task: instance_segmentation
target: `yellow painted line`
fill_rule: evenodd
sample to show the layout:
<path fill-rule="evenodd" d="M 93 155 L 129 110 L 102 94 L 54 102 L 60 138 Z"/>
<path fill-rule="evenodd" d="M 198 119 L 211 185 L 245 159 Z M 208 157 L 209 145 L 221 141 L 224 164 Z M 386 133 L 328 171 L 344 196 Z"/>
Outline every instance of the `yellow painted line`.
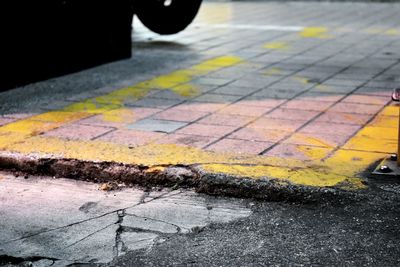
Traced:
<path fill-rule="evenodd" d="M 156 171 L 170 165 L 197 165 L 209 172 L 226 174 L 253 179 L 259 179 L 263 177 L 274 179 L 281 184 L 290 183 L 300 185 L 323 187 L 335 186 L 350 189 L 365 188 L 359 174 L 375 161 L 383 157 L 386 151 L 396 151 L 394 142 L 397 132 L 395 125 L 395 120 L 386 118 L 398 113 L 398 107 L 387 106 L 373 122 L 366 126 L 338 150 L 334 152 L 332 147 L 316 147 L 301 145 L 296 146 L 297 150 L 305 155 L 309 160 L 299 160 L 291 158 L 284 158 L 224 153 L 216 153 L 185 146 L 172 145 L 150 144 L 133 148 L 108 142 L 67 140 L 53 137 L 46 137 L 39 134 L 66 124 L 98 114 L 102 114 L 106 121 L 123 122 L 135 115 L 124 109 L 125 101 L 134 101 L 143 97 L 152 89 L 166 89 L 185 96 L 196 94 L 196 87 L 189 83 L 194 78 L 220 69 L 238 64 L 242 62 L 241 58 L 231 57 L 221 57 L 203 62 L 187 69 L 174 72 L 128 87 L 120 89 L 105 95 L 69 105 L 62 110 L 45 113 L 0 127 L 0 150 L 10 152 L 18 152 L 26 155 L 33 154 L 37 156 L 76 159 L 86 161 L 104 161 L 147 166 Z M 311 142 L 324 145 L 324 141 L 317 138 L 309 137 Z M 380 143 L 376 140 L 386 140 Z M 384 135 L 389 138 L 380 138 Z"/>

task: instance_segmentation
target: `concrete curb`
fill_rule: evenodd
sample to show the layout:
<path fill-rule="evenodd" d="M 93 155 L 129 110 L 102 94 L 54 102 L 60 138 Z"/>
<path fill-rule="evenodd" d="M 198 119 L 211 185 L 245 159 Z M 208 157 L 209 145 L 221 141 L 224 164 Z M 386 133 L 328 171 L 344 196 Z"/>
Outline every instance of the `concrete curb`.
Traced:
<path fill-rule="evenodd" d="M 316 187 L 296 185 L 280 180 L 265 178 L 258 179 L 238 177 L 229 175 L 206 172 L 198 166 L 194 165 L 188 166 L 181 165 L 173 166 L 151 166 L 130 165 L 113 162 L 104 162 L 84 161 L 72 159 L 38 157 L 34 155 L 25 155 L 9 152 L 0 154 L 0 170 L 6 170 L 19 171 L 27 174 L 52 176 L 56 178 L 66 178 L 101 183 L 113 182 L 122 183 L 128 186 L 153 187 L 194 188 L 196 192 L 212 195 L 247 198 L 251 198 L 270 201 L 307 202 L 340 202 L 344 200 L 357 198 L 361 195 L 360 191 L 349 191 L 334 187 Z"/>

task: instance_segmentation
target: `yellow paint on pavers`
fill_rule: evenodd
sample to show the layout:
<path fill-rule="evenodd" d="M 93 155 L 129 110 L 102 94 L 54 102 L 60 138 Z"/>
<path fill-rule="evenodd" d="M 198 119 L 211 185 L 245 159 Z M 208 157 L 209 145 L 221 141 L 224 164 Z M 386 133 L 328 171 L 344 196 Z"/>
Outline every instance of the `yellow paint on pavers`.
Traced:
<path fill-rule="evenodd" d="M 360 173 L 364 171 L 372 164 L 382 159 L 388 155 L 385 153 L 380 153 L 365 151 L 347 150 L 343 149 L 339 149 L 330 157 L 324 161 L 325 166 L 329 169 L 334 173 L 350 177 L 353 177 Z"/>
<path fill-rule="evenodd" d="M 319 92 L 330 92 L 337 93 L 333 88 L 327 85 L 319 84 L 317 85 L 312 89 Z"/>
<path fill-rule="evenodd" d="M 385 106 L 384 110 L 381 111 L 383 112 L 380 112 L 380 115 L 385 116 L 399 116 L 400 106 L 398 105 L 391 105 L 386 107 Z"/>
<path fill-rule="evenodd" d="M 333 186 L 341 184 L 353 185 L 360 184 L 358 179 L 339 174 L 334 168 L 328 168 L 318 160 L 314 161 L 303 161 L 291 159 L 284 159 L 272 157 L 254 156 L 239 156 L 236 154 L 220 154 L 204 151 L 194 148 L 172 145 L 148 145 L 130 149 L 125 146 L 96 141 L 83 141 L 63 140 L 55 138 L 36 136 L 28 139 L 24 142 L 11 145 L 5 149 L 25 154 L 30 154 L 34 153 L 38 155 L 76 159 L 90 161 L 111 161 L 129 164 L 135 164 L 147 166 L 157 166 L 183 164 L 186 165 L 197 164 L 203 167 L 207 171 L 222 173 L 257 179 L 261 177 L 267 177 L 280 180 L 280 181 L 309 186 Z M 311 152 L 310 157 L 321 158 L 321 154 L 315 155 Z"/>
<path fill-rule="evenodd" d="M 57 128 L 64 124 L 70 123 L 88 117 L 101 114 L 105 121 L 118 122 L 124 121 L 127 119 L 131 122 L 135 115 L 131 112 L 124 108 L 125 102 L 133 102 L 146 96 L 150 90 L 157 88 L 160 89 L 170 90 L 182 96 L 192 96 L 198 93 L 196 87 L 187 83 L 197 76 L 203 75 L 222 68 L 235 65 L 241 63 L 242 59 L 232 56 L 223 56 L 204 61 L 188 69 L 180 70 L 165 75 L 159 76 L 142 83 L 132 86 L 123 88 L 101 96 L 92 98 L 76 103 L 69 105 L 58 111 L 51 111 L 22 120 L 17 121 L 0 127 L 0 148 L 10 144 L 23 141 L 25 138 L 43 133 Z"/>
<path fill-rule="evenodd" d="M 149 145 L 130 149 L 125 146 L 95 141 L 70 141 L 47 137 L 37 136 L 27 139 L 23 142 L 8 146 L 6 150 L 27 154 L 32 154 L 67 158 L 91 161 L 111 161 L 129 164 L 135 164 L 147 166 L 155 166 L 185 164 L 197 164 L 201 166 L 207 171 L 222 173 L 257 179 L 261 177 L 267 177 L 302 185 L 315 186 L 345 186 L 349 188 L 362 188 L 363 186 L 360 179 L 356 178 L 356 174 L 363 170 L 376 160 L 384 156 L 378 153 L 346 150 L 340 150 L 324 162 L 319 160 L 311 161 L 303 161 L 270 157 L 237 155 L 233 154 L 219 154 L 188 147 L 172 145 Z M 318 154 L 314 157 L 319 159 L 326 155 Z"/>
<path fill-rule="evenodd" d="M 392 28 L 394 29 L 389 29 L 384 32 L 385 35 L 393 36 L 397 36 L 400 35 L 400 30 L 396 29 Z"/>
<path fill-rule="evenodd" d="M 362 31 L 363 32 L 367 33 L 368 34 L 379 34 L 383 32 L 384 30 L 385 29 L 374 27 L 372 28 L 368 28 Z"/>
<path fill-rule="evenodd" d="M 332 36 L 328 34 L 328 28 L 324 27 L 305 27 L 299 34 L 300 36 L 306 38 L 312 38 L 325 39 L 332 38 Z"/>
<path fill-rule="evenodd" d="M 268 68 L 264 73 L 264 75 L 270 76 L 271 75 L 278 75 L 282 73 L 282 70 L 278 68 L 275 68 L 271 67 L 273 68 Z"/>
<path fill-rule="evenodd" d="M 387 116 L 379 115 L 371 122 L 371 126 L 372 125 L 375 127 L 390 128 L 394 128 L 398 129 L 398 124 L 399 120 L 398 116 Z"/>
<path fill-rule="evenodd" d="M 322 147 L 317 147 L 302 145 L 298 145 L 297 144 L 296 149 L 304 155 L 307 159 L 315 161 L 318 161 L 328 156 L 328 154 L 333 150 L 328 148 Z"/>
<path fill-rule="evenodd" d="M 114 109 L 116 110 L 111 110 L 102 114 L 101 116 L 102 116 L 103 121 L 111 122 L 116 123 L 132 123 L 136 121 L 137 115 L 134 110 L 126 109 Z"/>
<path fill-rule="evenodd" d="M 309 79 L 304 77 L 295 75 L 296 76 L 290 77 L 293 79 L 296 81 L 297 81 L 303 84 L 307 84 L 309 83 Z"/>
<path fill-rule="evenodd" d="M 329 140 L 325 140 L 321 137 L 317 137 L 312 134 L 296 133 L 295 133 L 288 139 L 287 143 L 292 143 L 302 145 L 313 146 L 330 148 L 334 148 L 336 144 L 331 143 Z M 320 157 L 324 159 L 325 156 Z"/>
<path fill-rule="evenodd" d="M 392 153 L 396 150 L 397 146 L 398 132 L 398 117 L 392 116 L 385 116 L 381 114 L 390 114 L 394 111 L 392 106 L 388 106 L 366 127 L 359 131 L 352 139 L 347 142 L 343 148 L 356 150 L 388 153 Z"/>
<path fill-rule="evenodd" d="M 81 114 L 76 117 L 59 117 L 55 115 L 52 122 L 37 120 L 25 120 L 9 124 L 0 128 L 0 143 L 4 150 L 47 157 L 51 155 L 59 157 L 90 161 L 110 161 L 128 164 L 134 164 L 155 167 L 180 164 L 187 165 L 195 164 L 201 166 L 207 171 L 222 173 L 257 179 L 261 177 L 276 179 L 282 183 L 289 182 L 295 184 L 313 186 L 343 186 L 350 188 L 362 188 L 361 179 L 357 178 L 358 172 L 363 170 L 376 160 L 383 157 L 383 154 L 367 151 L 368 146 L 364 145 L 365 152 L 341 149 L 334 153 L 330 158 L 325 153 L 306 150 L 312 160 L 308 161 L 261 156 L 229 154 L 221 154 L 205 151 L 190 147 L 173 145 L 147 145 L 130 149 L 126 146 L 96 141 L 82 141 L 64 140 L 51 137 L 33 136 L 36 134 L 60 125 L 65 122 L 70 122 L 82 117 L 94 114 L 102 114 L 121 109 L 123 99 L 119 96 L 131 93 L 135 94 L 137 88 L 142 93 L 147 85 L 141 85 L 141 88 L 132 87 L 123 93 L 117 90 L 109 99 L 105 98 L 90 99 L 81 103 L 72 105 L 61 111 L 67 114 Z M 219 68 L 239 63 L 241 59 L 226 57 L 203 63 L 191 68 L 190 73 L 208 73 Z M 353 141 L 362 138 L 358 136 L 350 140 L 345 147 L 349 148 Z M 391 113 L 393 108 L 389 106 L 381 114 Z M 49 114 L 44 114 L 41 119 L 45 118 Z"/>
<path fill-rule="evenodd" d="M 289 48 L 289 44 L 286 42 L 269 42 L 271 43 L 267 43 L 262 46 L 267 49 L 278 50 L 288 50 Z"/>
<path fill-rule="evenodd" d="M 170 88 L 171 91 L 183 97 L 192 97 L 200 95 L 201 93 L 200 89 L 195 85 L 189 84 L 183 84 L 181 85 L 180 85 Z"/>
<path fill-rule="evenodd" d="M 383 35 L 396 36 L 400 35 L 400 30 L 396 28 L 385 29 L 383 28 L 369 28 L 362 31 L 363 32 L 368 34 L 379 35 Z"/>

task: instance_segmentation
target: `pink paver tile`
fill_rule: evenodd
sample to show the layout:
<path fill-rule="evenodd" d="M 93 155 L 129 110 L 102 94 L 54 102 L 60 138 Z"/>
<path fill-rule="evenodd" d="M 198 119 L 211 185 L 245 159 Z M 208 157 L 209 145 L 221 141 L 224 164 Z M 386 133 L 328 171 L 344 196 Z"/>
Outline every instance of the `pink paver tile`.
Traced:
<path fill-rule="evenodd" d="M 284 141 L 283 143 L 299 145 L 304 145 L 324 147 L 336 147 L 344 145 L 346 141 L 347 141 L 349 137 L 348 136 L 317 133 L 294 133 L 291 137 Z"/>
<path fill-rule="evenodd" d="M 0 126 L 16 121 L 16 119 L 3 117 L 0 117 Z"/>
<path fill-rule="evenodd" d="M 82 125 L 76 124 L 78 123 L 72 123 L 74 124 L 69 124 L 45 133 L 43 134 L 46 136 L 56 137 L 61 138 L 73 140 L 91 140 L 95 138 L 113 130 L 113 128 L 102 127 L 98 126 Z"/>
<path fill-rule="evenodd" d="M 266 156 L 270 156 L 284 158 L 291 158 L 301 160 L 319 160 L 326 157 L 332 150 L 331 148 L 327 148 L 311 146 L 300 145 L 284 144 L 280 144 L 265 153 Z"/>
<path fill-rule="evenodd" d="M 25 119 L 36 115 L 38 114 L 30 113 L 16 113 L 12 114 L 7 114 L 3 116 L 9 118 L 18 119 L 16 120 Z"/>
<path fill-rule="evenodd" d="M 300 100 L 315 101 L 336 102 L 337 102 L 345 96 L 344 94 L 333 94 L 313 92 L 308 92 L 302 95 L 296 98 Z"/>
<path fill-rule="evenodd" d="M 314 121 L 323 122 L 329 122 L 346 124 L 359 125 L 363 125 L 367 123 L 371 117 L 371 115 L 357 114 L 352 113 L 334 112 L 326 112 L 319 117 Z"/>
<path fill-rule="evenodd" d="M 189 125 L 177 131 L 176 133 L 181 134 L 196 135 L 214 137 L 222 137 L 230 133 L 236 129 L 237 127 L 217 125 L 209 125 L 203 124 L 196 123 Z"/>
<path fill-rule="evenodd" d="M 156 132 L 141 131 L 135 130 L 130 130 L 120 129 L 115 131 L 114 131 L 102 136 L 97 139 L 98 140 L 115 143 L 122 144 L 130 146 L 138 146 L 147 144 L 152 142 L 165 136 L 167 134 Z"/>
<path fill-rule="evenodd" d="M 339 135 L 343 135 L 349 137 L 356 133 L 361 127 L 360 125 L 354 125 L 340 124 L 328 122 L 312 122 L 300 130 L 299 132 L 304 133 L 317 133 L 326 134 Z"/>
<path fill-rule="evenodd" d="M 254 122 L 248 125 L 248 127 L 253 128 L 258 128 L 269 129 L 285 131 L 289 132 L 293 132 L 295 131 L 302 126 L 305 122 L 303 121 L 297 121 L 280 119 L 268 118 L 264 117 L 258 119 Z"/>
<path fill-rule="evenodd" d="M 163 110 L 161 109 L 153 108 L 139 107 L 131 108 L 131 109 L 134 113 L 135 117 L 135 119 L 140 120 L 138 119 L 143 119 L 147 117 L 149 117 Z"/>
<path fill-rule="evenodd" d="M 303 110 L 293 109 L 289 109 L 279 108 L 264 116 L 270 118 L 280 119 L 293 120 L 299 120 L 306 121 L 310 120 L 319 114 L 319 112 L 317 111 Z"/>
<path fill-rule="evenodd" d="M 386 105 L 389 101 L 390 103 L 391 99 L 387 97 L 376 96 L 360 95 L 353 94 L 343 99 L 343 102 L 354 103 L 364 104 L 381 105 L 381 106 Z"/>
<path fill-rule="evenodd" d="M 244 140 L 230 139 L 225 138 L 212 145 L 207 148 L 207 150 L 210 150 L 218 152 L 240 153 L 249 154 L 259 154 L 271 146 L 274 143 L 262 142 Z"/>
<path fill-rule="evenodd" d="M 101 114 L 91 117 L 83 119 L 78 122 L 80 124 L 107 127 L 124 128 L 128 125 L 133 123 L 138 120 L 148 117 L 158 112 L 162 111 L 161 109 L 149 108 L 131 108 L 129 109 L 125 109 L 122 111 L 117 110 L 113 110 L 108 114 Z"/>
<path fill-rule="evenodd" d="M 213 137 L 194 135 L 178 134 L 174 133 L 166 136 L 156 141 L 156 143 L 163 144 L 172 144 L 188 146 L 200 148 L 202 148 L 213 142 L 217 140 L 217 138 Z"/>
<path fill-rule="evenodd" d="M 226 106 L 226 104 L 216 103 L 211 103 L 191 102 L 186 102 L 184 103 L 183 103 L 174 107 L 174 109 L 181 110 L 186 110 L 204 112 L 210 112 L 208 113 L 214 112 Z"/>
<path fill-rule="evenodd" d="M 273 142 L 274 143 L 279 141 L 286 137 L 291 133 L 289 132 L 273 129 L 253 128 L 245 127 L 233 133 L 229 136 L 228 137 L 230 138 L 246 140 L 253 141 L 269 142 Z"/>
<path fill-rule="evenodd" d="M 110 121 L 106 119 L 105 119 L 103 115 L 98 115 L 91 117 L 78 121 L 77 123 L 84 125 L 100 126 L 104 127 L 108 127 L 123 128 L 128 124 L 132 123 L 135 120 L 129 120 L 125 122 L 127 123 L 121 122 Z"/>
<path fill-rule="evenodd" d="M 272 109 L 272 107 L 253 106 L 249 105 L 237 104 L 233 104 L 226 107 L 219 111 L 220 113 L 237 115 L 258 117 L 264 114 Z"/>
<path fill-rule="evenodd" d="M 185 122 L 193 122 L 205 116 L 210 113 L 199 111 L 187 110 L 183 110 L 176 108 L 172 108 L 155 115 L 154 118 L 158 119 Z"/>
<path fill-rule="evenodd" d="M 329 108 L 332 104 L 332 102 L 319 101 L 299 100 L 294 99 L 286 103 L 282 106 L 282 108 L 295 109 L 304 110 L 319 111 L 323 111 Z"/>
<path fill-rule="evenodd" d="M 375 115 L 382 107 L 381 105 L 362 104 L 350 103 L 346 103 L 340 102 L 335 105 L 327 111 L 342 112 L 344 111 L 348 113 L 363 114 Z"/>
<path fill-rule="evenodd" d="M 236 101 L 242 97 L 240 96 L 233 95 L 215 94 L 211 93 L 208 93 L 201 95 L 194 99 L 193 101 L 209 103 L 232 103 Z"/>
<path fill-rule="evenodd" d="M 232 126 L 236 126 L 240 127 L 243 126 L 253 120 L 255 120 L 255 117 L 244 116 L 227 114 L 215 113 L 211 115 L 204 118 L 199 121 L 199 123 L 204 124 L 221 125 Z"/>
<path fill-rule="evenodd" d="M 264 107 L 274 108 L 280 105 L 286 101 L 287 100 L 281 99 L 268 99 L 261 97 L 251 96 L 237 102 L 237 104 L 245 105 L 249 106 Z"/>

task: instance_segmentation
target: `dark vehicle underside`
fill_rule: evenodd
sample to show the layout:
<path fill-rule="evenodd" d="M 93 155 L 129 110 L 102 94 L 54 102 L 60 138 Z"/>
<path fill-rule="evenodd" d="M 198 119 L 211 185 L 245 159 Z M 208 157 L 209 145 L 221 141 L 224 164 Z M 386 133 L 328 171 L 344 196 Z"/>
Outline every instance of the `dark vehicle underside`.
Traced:
<path fill-rule="evenodd" d="M 68 73 L 115 60 L 131 57 L 131 31 L 132 19 L 135 14 L 142 22 L 149 29 L 160 34 L 174 34 L 186 28 L 192 21 L 196 15 L 202 0 L 56 0 L 6 0 L 0 2 L 1 32 L 1 40 L 0 55 L 2 68 L 5 72 L 0 80 L 0 90 L 11 88 L 32 82 Z"/>

